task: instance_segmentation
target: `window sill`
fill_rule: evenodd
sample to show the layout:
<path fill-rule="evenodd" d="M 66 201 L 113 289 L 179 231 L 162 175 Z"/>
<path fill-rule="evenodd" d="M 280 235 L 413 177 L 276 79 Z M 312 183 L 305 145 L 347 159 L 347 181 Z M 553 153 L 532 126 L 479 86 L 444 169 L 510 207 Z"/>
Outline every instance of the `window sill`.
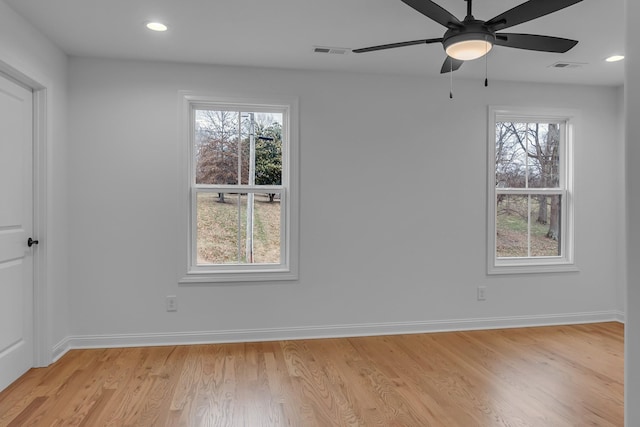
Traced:
<path fill-rule="evenodd" d="M 179 279 L 179 285 L 221 285 L 242 282 L 263 282 L 286 281 L 291 281 L 298 280 L 298 276 L 297 272 L 285 269 L 268 269 L 270 270 L 247 271 L 222 271 L 190 272 L 185 276 Z"/>
<path fill-rule="evenodd" d="M 515 263 L 509 262 L 507 263 L 497 263 L 494 265 L 490 265 L 487 273 L 490 275 L 513 274 L 525 274 L 548 273 L 578 272 L 580 270 L 575 263 L 569 262 L 563 262 L 543 264 L 523 263 Z"/>

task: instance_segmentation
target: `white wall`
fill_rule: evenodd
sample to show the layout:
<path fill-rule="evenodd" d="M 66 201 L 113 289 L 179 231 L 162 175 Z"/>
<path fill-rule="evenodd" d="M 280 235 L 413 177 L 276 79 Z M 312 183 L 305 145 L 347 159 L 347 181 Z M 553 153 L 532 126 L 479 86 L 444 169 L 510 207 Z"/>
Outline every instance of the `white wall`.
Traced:
<path fill-rule="evenodd" d="M 618 212 L 624 205 L 619 196 L 622 136 L 617 130 L 620 102 L 617 88 L 543 85 L 492 82 L 486 89 L 481 81 L 456 81 L 455 100 L 448 100 L 448 78 L 430 79 L 342 73 L 293 71 L 74 58 L 70 62 L 70 182 L 71 332 L 76 338 L 117 335 L 112 343 L 122 343 L 123 334 L 147 334 L 232 331 L 222 339 L 238 338 L 240 330 L 273 329 L 273 337 L 439 328 L 454 320 L 470 320 L 466 327 L 491 325 L 474 319 L 503 319 L 505 324 L 609 318 L 618 310 Z M 300 96 L 301 186 L 300 281 L 289 283 L 218 286 L 177 286 L 179 245 L 178 222 L 184 207 L 178 205 L 178 90 L 192 90 L 210 94 L 246 94 Z M 576 256 L 580 273 L 490 277 L 486 276 L 486 147 L 487 104 L 579 108 L 582 118 L 576 145 Z M 167 314 L 163 300 L 168 293 L 178 295 L 179 312 Z M 476 302 L 476 286 L 488 286 L 488 301 Z"/>
<path fill-rule="evenodd" d="M 626 142 L 623 147 L 617 150 L 618 162 L 620 166 L 617 172 L 617 183 L 616 187 L 618 200 L 622 201 L 618 208 L 618 214 L 616 219 L 617 225 L 618 247 L 618 258 L 617 277 L 616 281 L 618 286 L 617 295 L 617 309 L 621 314 L 623 320 L 625 310 L 627 286 L 627 219 L 628 215 L 627 208 L 627 167 Z M 618 108 L 616 112 L 618 119 L 616 126 L 616 130 L 619 138 L 624 142 L 626 138 L 625 90 L 624 86 L 617 87 L 618 95 Z"/>
<path fill-rule="evenodd" d="M 637 24 L 640 13 L 640 3 L 635 1 L 626 1 L 626 46 L 625 73 L 626 77 L 625 86 L 626 137 L 628 209 L 628 266 L 627 270 L 628 278 L 626 300 L 625 353 L 625 426 L 632 427 L 640 425 L 640 313 L 640 262 L 640 224 L 638 220 L 640 216 L 640 169 L 638 165 L 640 161 L 640 86 L 640 47 L 637 42 L 640 36 L 640 29 Z"/>
<path fill-rule="evenodd" d="M 67 134 L 67 59 L 66 55 L 4 3 L 0 0 L 0 67 L 6 72 L 29 78 L 31 82 L 47 88 L 47 127 L 46 131 L 47 147 L 46 183 L 47 193 L 46 209 L 48 214 L 47 234 L 37 236 L 41 243 L 38 250 L 46 252 L 48 260 L 44 282 L 47 304 L 44 310 L 38 312 L 38 316 L 45 316 L 44 322 L 48 330 L 43 331 L 49 344 L 44 344 L 47 348 L 68 336 L 69 332 L 68 319 L 68 263 L 67 238 L 68 234 L 67 221 Z M 40 363 L 48 363 L 46 359 Z"/>

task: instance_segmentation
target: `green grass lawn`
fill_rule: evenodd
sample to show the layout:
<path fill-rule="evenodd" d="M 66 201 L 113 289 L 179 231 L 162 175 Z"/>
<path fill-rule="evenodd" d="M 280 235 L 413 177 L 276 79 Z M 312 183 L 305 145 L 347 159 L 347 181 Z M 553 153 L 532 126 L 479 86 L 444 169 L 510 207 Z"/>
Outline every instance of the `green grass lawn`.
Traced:
<path fill-rule="evenodd" d="M 245 250 L 246 234 L 246 210 L 247 195 L 226 194 L 223 203 L 219 198 L 217 193 L 199 193 L 197 203 L 197 248 L 198 264 L 230 264 L 247 263 L 247 255 Z M 277 199 L 270 203 L 267 195 L 256 194 L 254 205 L 254 222 L 253 233 L 254 263 L 280 263 L 280 203 Z M 238 217 L 240 213 L 240 223 Z"/>
<path fill-rule="evenodd" d="M 528 256 L 527 243 L 528 224 L 525 216 L 526 209 L 522 212 L 517 212 L 517 210 L 513 210 L 508 213 L 502 213 L 499 207 L 499 213 L 497 217 L 496 229 L 497 233 L 496 240 L 497 257 L 524 257 Z M 542 224 L 538 223 L 534 220 L 531 225 L 531 256 L 559 256 L 558 241 L 545 237 L 549 229 L 548 224 Z M 535 206 L 534 212 L 537 212 L 537 206 Z"/>

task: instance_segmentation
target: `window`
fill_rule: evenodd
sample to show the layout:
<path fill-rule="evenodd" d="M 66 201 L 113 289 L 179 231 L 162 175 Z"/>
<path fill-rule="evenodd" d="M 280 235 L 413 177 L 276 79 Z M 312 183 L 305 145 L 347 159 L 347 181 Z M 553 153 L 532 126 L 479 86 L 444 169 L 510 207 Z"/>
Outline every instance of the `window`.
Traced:
<path fill-rule="evenodd" d="M 180 283 L 193 283 L 284 280 L 297 280 L 297 100 L 268 100 L 204 97 L 181 93 L 184 128 L 181 137 L 184 153 L 182 157 L 184 182 L 181 192 L 181 203 L 186 204 L 184 222 L 186 270 Z"/>
<path fill-rule="evenodd" d="M 490 108 L 489 112 L 488 225 L 488 274 L 563 271 L 576 271 L 573 256 L 573 206 L 572 151 L 576 113 L 566 111 L 543 111 L 527 109 L 506 109 Z"/>

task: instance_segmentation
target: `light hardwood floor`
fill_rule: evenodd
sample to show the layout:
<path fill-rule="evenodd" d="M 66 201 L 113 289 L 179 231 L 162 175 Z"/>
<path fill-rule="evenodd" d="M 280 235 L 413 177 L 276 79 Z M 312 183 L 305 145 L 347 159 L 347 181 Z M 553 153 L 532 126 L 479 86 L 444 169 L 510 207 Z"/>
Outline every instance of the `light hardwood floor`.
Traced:
<path fill-rule="evenodd" d="M 87 350 L 72 350 L 49 368 L 33 369 L 0 394 L 0 426 L 264 426 L 463 426 L 623 426 L 623 326 L 617 322 L 586 325 L 357 338 L 328 339 L 234 344 Z"/>

